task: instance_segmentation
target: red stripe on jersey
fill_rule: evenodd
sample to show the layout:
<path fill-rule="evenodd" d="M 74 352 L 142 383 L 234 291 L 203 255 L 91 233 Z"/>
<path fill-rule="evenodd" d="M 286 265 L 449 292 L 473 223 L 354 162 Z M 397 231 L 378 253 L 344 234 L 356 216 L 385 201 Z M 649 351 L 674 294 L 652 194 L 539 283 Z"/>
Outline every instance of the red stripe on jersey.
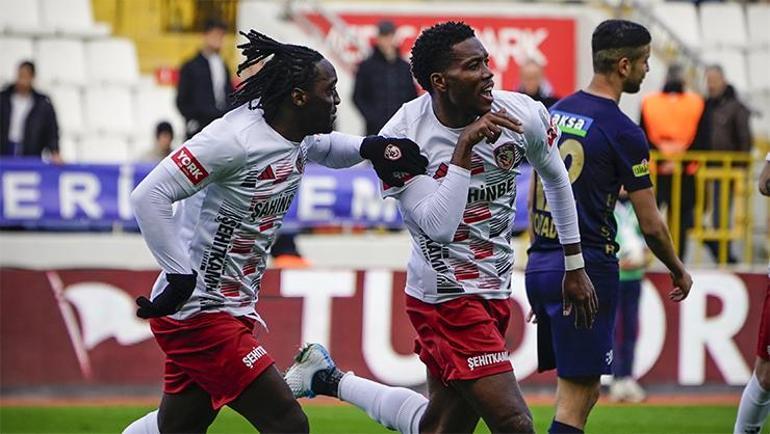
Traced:
<path fill-rule="evenodd" d="M 256 272 L 256 260 L 252 261 L 249 261 L 245 263 L 242 269 L 243 274 L 247 276 Z"/>
<path fill-rule="evenodd" d="M 491 213 L 489 209 L 487 204 L 480 204 L 478 205 L 474 205 L 466 209 L 463 215 L 463 221 L 467 224 L 472 224 L 478 222 L 487 220 L 491 218 Z"/>
<path fill-rule="evenodd" d="M 171 159 L 176 165 L 187 179 L 194 185 L 197 185 L 204 180 L 209 175 L 203 166 L 190 151 L 186 147 L 182 147 L 177 152 L 172 155 Z"/>
<path fill-rule="evenodd" d="M 465 262 L 458 265 L 454 267 L 454 273 L 457 280 L 465 280 L 474 279 L 479 277 L 479 271 L 477 267 L 474 263 L 469 262 Z"/>
<path fill-rule="evenodd" d="M 478 260 L 493 256 L 493 251 L 494 247 L 492 243 L 484 240 L 475 240 L 470 243 L 470 250 L 474 253 L 474 258 Z"/>
<path fill-rule="evenodd" d="M 440 179 L 446 176 L 446 175 L 448 171 L 448 165 L 445 163 L 441 163 L 440 165 L 433 176 L 434 179 Z"/>
<path fill-rule="evenodd" d="M 273 227 L 274 226 L 274 222 L 272 220 L 261 224 L 259 228 L 260 231 L 262 232 L 267 230 Z"/>
<path fill-rule="evenodd" d="M 484 173 L 485 169 L 484 162 L 481 157 L 474 153 L 471 160 L 471 174 L 474 175 Z"/>
<path fill-rule="evenodd" d="M 461 223 L 460 223 L 454 235 L 453 242 L 458 242 L 466 240 L 470 237 L 469 236 L 470 227 Z"/>
<path fill-rule="evenodd" d="M 273 171 L 272 166 L 268 166 L 257 178 L 259 180 L 268 180 L 275 179 L 275 175 Z"/>
<path fill-rule="evenodd" d="M 240 295 L 240 282 L 228 282 L 222 284 L 220 290 L 223 296 L 228 297 L 236 297 Z"/>

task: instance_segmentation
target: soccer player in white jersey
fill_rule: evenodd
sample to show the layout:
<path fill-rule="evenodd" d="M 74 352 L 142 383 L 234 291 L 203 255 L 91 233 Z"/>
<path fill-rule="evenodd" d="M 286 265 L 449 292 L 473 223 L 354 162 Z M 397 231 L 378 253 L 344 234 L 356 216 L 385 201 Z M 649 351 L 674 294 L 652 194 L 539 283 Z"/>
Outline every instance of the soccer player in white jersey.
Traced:
<path fill-rule="evenodd" d="M 564 279 L 565 305 L 571 305 L 586 325 L 591 323 L 597 304 L 592 284 L 583 270 L 576 210 L 567 172 L 555 146 L 558 135 L 544 106 L 523 94 L 493 90 L 493 75 L 488 66 L 488 53 L 467 24 L 447 21 L 423 31 L 414 44 L 411 61 L 413 74 L 427 93 L 402 106 L 380 133 L 414 140 L 429 159 L 428 174 L 410 178 L 403 187 L 384 184 L 384 196 L 396 198 L 412 238 L 412 251 L 407 270 L 406 303 L 408 315 L 417 333 L 415 351 L 427 366 L 429 399 L 407 389 L 388 387 L 338 370 L 320 344 L 305 346 L 285 377 L 296 396 L 331 395 L 359 406 L 381 424 L 405 433 L 430 432 L 472 432 L 481 417 L 492 432 L 534 432 L 532 420 L 513 373 L 505 340 L 512 307 L 510 282 L 513 254 L 511 246 L 518 167 L 525 157 L 542 176 L 566 257 L 566 273 Z"/>
<path fill-rule="evenodd" d="M 760 434 L 770 412 L 770 265 L 769 263 L 767 289 L 760 324 L 757 343 L 755 367 L 751 378 L 745 387 L 741 398 L 734 428 L 734 434 Z M 765 157 L 766 161 L 758 181 L 758 187 L 761 194 L 765 196 L 770 196 L 770 152 Z"/>
<path fill-rule="evenodd" d="M 264 68 L 244 82 L 235 93 L 237 107 L 205 128 L 159 164 L 136 188 L 130 197 L 143 236 L 162 269 L 149 298 L 139 297 L 137 316 L 150 319 L 151 330 L 165 355 L 164 392 L 160 408 L 129 426 L 124 432 L 205 433 L 222 406 L 229 405 L 261 432 L 308 433 L 308 421 L 267 352 L 254 335 L 255 327 L 261 320 L 255 308 L 270 246 L 298 189 L 307 159 L 331 167 L 347 167 L 361 162 L 366 155 L 384 179 L 403 185 L 398 177 L 425 173 L 425 162 L 415 144 L 405 139 L 364 138 L 331 132 L 339 97 L 336 90 L 336 74 L 332 65 L 317 52 L 305 47 L 282 44 L 252 30 L 247 36 L 249 42 L 240 46 L 246 59 L 239 71 L 268 58 Z M 180 202 L 176 214 L 172 210 L 173 202 Z"/>

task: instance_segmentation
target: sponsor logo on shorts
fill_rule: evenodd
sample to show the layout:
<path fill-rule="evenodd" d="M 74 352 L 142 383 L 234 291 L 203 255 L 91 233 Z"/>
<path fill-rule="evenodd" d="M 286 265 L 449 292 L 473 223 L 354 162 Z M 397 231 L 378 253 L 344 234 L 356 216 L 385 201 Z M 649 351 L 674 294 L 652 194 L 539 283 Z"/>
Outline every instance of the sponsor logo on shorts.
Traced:
<path fill-rule="evenodd" d="M 208 173 L 198 160 L 195 157 L 186 147 L 181 147 L 171 158 L 172 160 L 193 185 L 197 185 L 205 179 L 208 175 Z"/>
<path fill-rule="evenodd" d="M 614 354 L 612 349 L 605 354 L 605 361 L 607 365 L 611 365 L 613 360 Z"/>
<path fill-rule="evenodd" d="M 256 362 L 268 353 L 266 351 L 262 346 L 258 346 L 253 348 L 247 355 L 242 358 L 243 363 L 250 369 L 252 369 Z"/>
<path fill-rule="evenodd" d="M 645 159 L 640 163 L 632 166 L 632 170 L 635 177 L 641 177 L 646 176 L 650 174 L 649 165 L 649 163 L 647 159 Z"/>
<path fill-rule="evenodd" d="M 467 358 L 468 368 L 473 371 L 476 368 L 480 368 L 486 366 L 505 362 L 509 362 L 509 353 L 506 351 L 502 352 L 494 353 L 489 353 L 477 356 Z"/>

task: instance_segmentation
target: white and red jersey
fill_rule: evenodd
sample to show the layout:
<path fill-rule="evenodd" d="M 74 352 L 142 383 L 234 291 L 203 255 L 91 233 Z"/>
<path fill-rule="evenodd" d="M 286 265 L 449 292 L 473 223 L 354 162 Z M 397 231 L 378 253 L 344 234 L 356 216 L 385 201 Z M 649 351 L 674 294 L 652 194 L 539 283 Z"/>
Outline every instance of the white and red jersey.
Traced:
<path fill-rule="evenodd" d="M 463 216 L 450 243 L 442 244 L 431 239 L 410 216 L 400 200 L 399 205 L 412 240 L 411 256 L 408 264 L 406 293 L 427 303 L 438 303 L 466 295 L 475 295 L 490 299 L 501 299 L 509 297 L 513 254 L 511 242 L 515 213 L 516 177 L 520 173 L 518 167 L 525 157 L 536 167 L 549 160 L 554 150 L 558 131 L 551 127 L 550 118 L 543 105 L 522 94 L 495 90 L 492 110 L 497 111 L 503 108 L 512 116 L 522 121 L 525 133 L 521 134 L 504 129 L 499 139 L 492 144 L 482 141 L 473 148 L 469 191 L 457 191 L 457 195 L 467 195 Z M 382 136 L 407 137 L 417 143 L 430 162 L 426 173 L 440 182 L 447 173 L 454 149 L 462 128 L 454 129 L 442 125 L 433 112 L 430 95 L 426 94 L 403 105 L 380 132 Z M 383 196 L 399 199 L 403 192 L 410 187 L 410 180 L 403 188 L 384 186 Z"/>
<path fill-rule="evenodd" d="M 254 309 L 271 245 L 298 190 L 307 158 L 335 168 L 350 166 L 363 160 L 358 154 L 361 138 L 334 133 L 327 135 L 310 136 L 300 143 L 288 141 L 265 122 L 261 110 L 250 110 L 244 105 L 215 121 L 162 161 L 136 190 L 132 200 L 140 227 L 149 247 L 163 269 L 152 290 L 152 297 L 157 296 L 166 285 L 165 273 L 189 273 L 192 269 L 198 272 L 197 285 L 191 297 L 173 319 L 183 319 L 201 312 L 225 311 L 234 316 L 257 316 Z M 182 198 L 173 216 L 163 217 L 165 207 Z M 160 232 L 159 227 L 170 224 L 164 232 Z"/>

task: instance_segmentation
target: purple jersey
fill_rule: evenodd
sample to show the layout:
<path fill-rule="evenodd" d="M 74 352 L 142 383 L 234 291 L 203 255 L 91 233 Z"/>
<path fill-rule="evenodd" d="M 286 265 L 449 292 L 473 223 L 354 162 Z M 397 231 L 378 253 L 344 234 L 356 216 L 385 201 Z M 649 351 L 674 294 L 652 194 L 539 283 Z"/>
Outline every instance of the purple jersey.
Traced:
<path fill-rule="evenodd" d="M 586 252 L 586 262 L 596 262 L 616 263 L 618 246 L 615 241 L 617 226 L 613 215 L 616 202 L 621 185 L 629 192 L 653 186 L 648 173 L 649 147 L 642 129 L 623 113 L 615 102 L 609 99 L 578 91 L 555 104 L 551 109 L 552 120 L 562 130 L 558 146 L 567 167 L 577 206 L 581 239 Z M 535 237 L 529 252 L 545 252 L 553 250 L 562 250 L 551 214 L 540 182 L 536 180 L 535 193 L 532 202 L 532 215 Z M 563 258 L 559 257 L 559 264 L 548 261 L 529 262 L 527 271 L 563 269 Z"/>

